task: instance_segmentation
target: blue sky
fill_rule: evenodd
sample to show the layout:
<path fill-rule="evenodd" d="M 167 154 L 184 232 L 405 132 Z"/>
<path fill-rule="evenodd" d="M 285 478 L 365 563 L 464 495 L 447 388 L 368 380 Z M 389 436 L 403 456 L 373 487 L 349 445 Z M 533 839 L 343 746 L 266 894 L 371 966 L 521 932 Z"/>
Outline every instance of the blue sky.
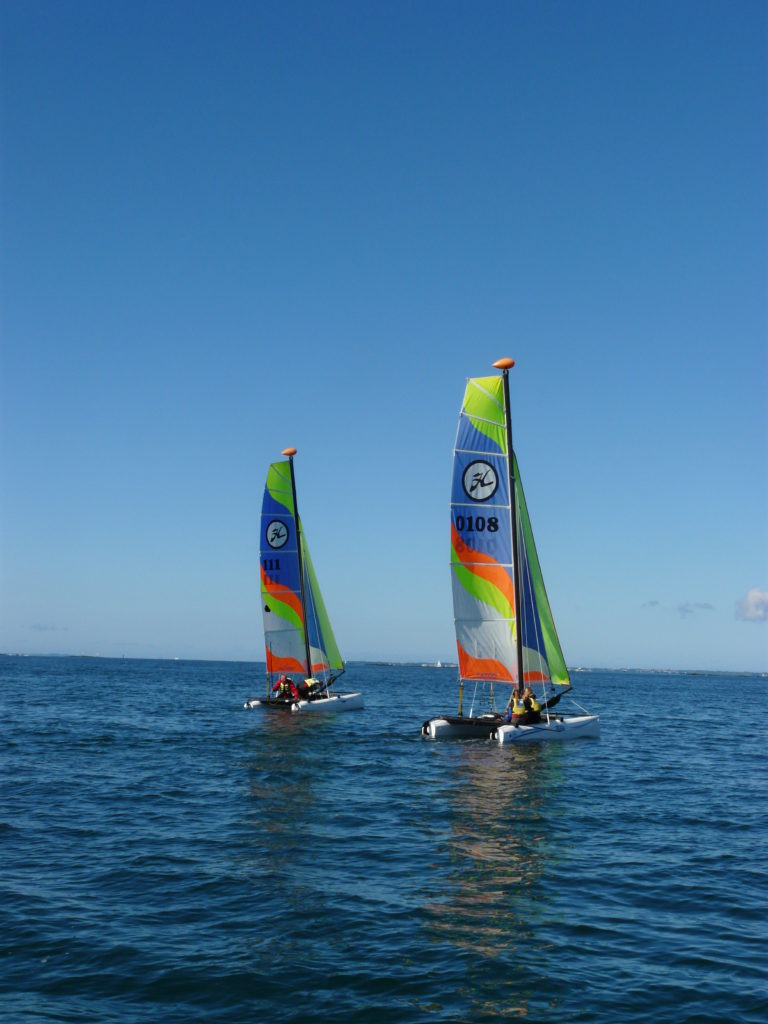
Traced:
<path fill-rule="evenodd" d="M 515 440 L 544 575 L 566 657 L 571 665 L 768 670 L 768 244 L 768 14 L 764 3 L 47 3 L 6 1 L 0 10 L 2 100 L 0 306 L 0 651 L 262 660 L 258 580 L 258 517 L 267 464 L 293 444 L 302 513 L 328 607 L 344 657 L 401 660 L 455 659 L 448 561 L 451 452 L 465 380 L 510 354 Z"/>

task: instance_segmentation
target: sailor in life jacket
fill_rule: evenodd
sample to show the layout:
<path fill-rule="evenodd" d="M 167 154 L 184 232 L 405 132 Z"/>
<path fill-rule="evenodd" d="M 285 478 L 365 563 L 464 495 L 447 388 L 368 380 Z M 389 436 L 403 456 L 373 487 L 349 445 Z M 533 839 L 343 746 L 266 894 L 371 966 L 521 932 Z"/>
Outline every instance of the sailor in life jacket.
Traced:
<path fill-rule="evenodd" d="M 505 720 L 514 724 L 530 724 L 540 721 L 540 705 L 535 698 L 530 687 L 526 687 L 524 691 L 520 689 L 515 689 L 505 714 Z"/>
<path fill-rule="evenodd" d="M 531 688 L 526 686 L 523 696 L 523 702 L 525 710 L 524 719 L 524 723 L 527 724 L 538 722 L 541 720 L 541 707 L 539 703 L 536 699 Z"/>
<path fill-rule="evenodd" d="M 299 699 L 299 693 L 291 677 L 282 674 L 275 683 L 272 688 L 272 692 L 278 697 Z"/>
<path fill-rule="evenodd" d="M 505 710 L 504 719 L 507 722 L 519 719 L 526 711 L 523 701 L 522 691 L 518 688 L 514 688 L 510 700 Z"/>
<path fill-rule="evenodd" d="M 320 690 L 321 686 L 320 681 L 310 676 L 309 678 L 305 679 L 300 688 L 303 697 L 308 700 L 311 700 L 320 695 Z"/>

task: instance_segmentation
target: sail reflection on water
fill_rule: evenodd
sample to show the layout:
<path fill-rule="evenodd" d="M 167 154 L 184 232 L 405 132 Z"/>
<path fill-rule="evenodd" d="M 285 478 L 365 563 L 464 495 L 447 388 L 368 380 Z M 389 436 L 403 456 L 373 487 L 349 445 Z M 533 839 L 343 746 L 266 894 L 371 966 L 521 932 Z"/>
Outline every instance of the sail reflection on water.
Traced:
<path fill-rule="evenodd" d="M 308 860 L 305 838 L 317 813 L 317 796 L 315 779 L 318 769 L 318 759 L 307 732 L 317 733 L 326 723 L 317 719 L 308 720 L 303 716 L 271 714 L 258 719 L 258 737 L 249 750 L 247 766 L 251 802 L 248 823 L 252 830 L 255 857 L 252 866 L 260 872 L 275 876 L 275 881 L 286 876 L 286 868 L 290 868 L 291 883 L 286 887 L 290 893 L 295 889 L 295 878 L 301 875 L 302 862 Z"/>
<path fill-rule="evenodd" d="M 547 905 L 547 887 L 558 859 L 558 843 L 552 828 L 552 817 L 557 814 L 558 791 L 561 774 L 561 749 L 534 746 L 516 751 L 515 759 L 499 758 L 495 749 L 464 744 L 456 770 L 445 844 L 451 864 L 442 897 L 429 905 L 428 929 L 435 941 L 447 942 L 468 954 L 469 972 L 463 998 L 473 999 L 472 971 L 489 970 L 498 975 L 499 1002 L 474 1007 L 481 1016 L 525 1016 L 528 1001 L 543 978 L 539 977 L 535 964 L 549 944 L 536 928 Z M 477 991 L 487 991 L 487 985 L 477 985 Z"/>

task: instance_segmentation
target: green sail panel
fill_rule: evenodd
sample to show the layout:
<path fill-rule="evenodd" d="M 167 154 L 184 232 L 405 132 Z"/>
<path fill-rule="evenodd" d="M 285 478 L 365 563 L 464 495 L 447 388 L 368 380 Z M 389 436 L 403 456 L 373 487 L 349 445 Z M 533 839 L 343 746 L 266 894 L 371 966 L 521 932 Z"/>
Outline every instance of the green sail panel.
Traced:
<path fill-rule="evenodd" d="M 524 676 L 534 679 L 539 672 L 554 683 L 566 685 L 571 682 L 556 629 L 545 587 L 534 539 L 516 455 L 514 461 L 515 490 L 522 558 L 521 573 L 521 601 L 523 625 Z"/>
<path fill-rule="evenodd" d="M 305 591 L 307 599 L 307 614 L 313 675 L 321 675 L 325 673 L 333 673 L 334 679 L 344 671 L 344 666 L 320 589 L 304 533 L 301 529 L 302 557 L 305 570 Z"/>

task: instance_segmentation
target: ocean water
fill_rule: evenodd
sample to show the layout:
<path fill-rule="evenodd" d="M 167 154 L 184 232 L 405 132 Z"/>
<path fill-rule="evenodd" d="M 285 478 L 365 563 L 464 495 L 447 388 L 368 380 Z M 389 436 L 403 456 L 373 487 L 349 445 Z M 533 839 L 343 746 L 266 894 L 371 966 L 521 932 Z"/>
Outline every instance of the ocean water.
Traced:
<path fill-rule="evenodd" d="M 456 706 L 455 669 L 350 664 L 345 682 L 364 691 L 367 709 L 335 717 L 282 715 L 241 709 L 244 700 L 263 691 L 261 669 L 245 664 L 29 657 L 0 659 L 0 1013 L 8 1022 L 417 1022 L 526 1020 L 530 1022 L 761 1022 L 768 1020 L 768 679 L 754 676 L 581 671 L 573 677 L 580 702 L 601 715 L 602 738 L 516 750 L 475 742 L 433 743 L 419 737 L 423 719 Z"/>

